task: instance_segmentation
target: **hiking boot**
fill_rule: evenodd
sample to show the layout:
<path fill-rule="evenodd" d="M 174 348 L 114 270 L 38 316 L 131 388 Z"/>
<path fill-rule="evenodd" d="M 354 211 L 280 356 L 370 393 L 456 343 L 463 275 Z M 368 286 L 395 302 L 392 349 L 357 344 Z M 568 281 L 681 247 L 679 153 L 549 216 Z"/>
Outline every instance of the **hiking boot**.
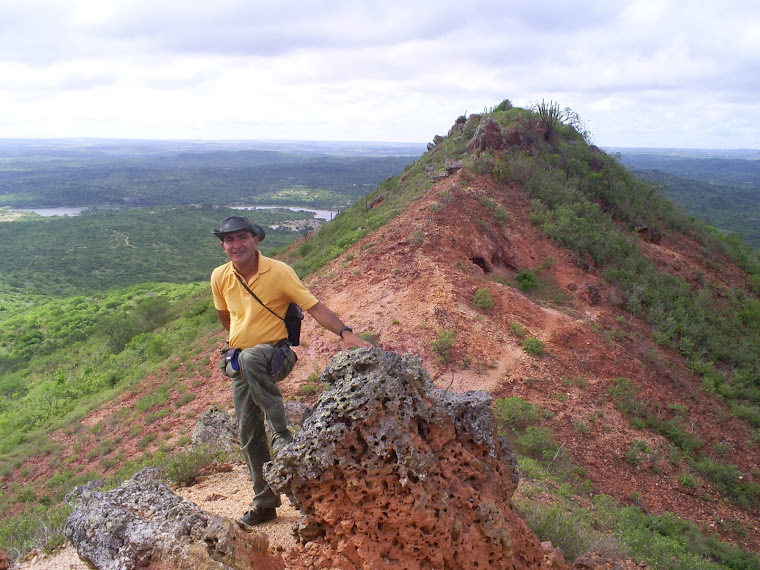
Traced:
<path fill-rule="evenodd" d="M 273 436 L 271 447 L 274 456 L 277 456 L 284 447 L 293 440 L 293 436 L 289 430 L 285 430 L 277 433 Z"/>
<path fill-rule="evenodd" d="M 244 514 L 238 521 L 250 526 L 254 526 L 269 521 L 276 519 L 276 508 L 268 508 L 256 507 Z"/>

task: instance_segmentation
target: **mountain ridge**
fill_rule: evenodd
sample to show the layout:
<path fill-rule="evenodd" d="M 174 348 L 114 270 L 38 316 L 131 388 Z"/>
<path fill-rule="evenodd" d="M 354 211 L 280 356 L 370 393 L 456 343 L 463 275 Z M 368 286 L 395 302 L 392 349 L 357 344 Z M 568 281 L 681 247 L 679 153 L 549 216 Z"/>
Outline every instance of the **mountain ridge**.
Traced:
<path fill-rule="evenodd" d="M 405 210 L 357 240 L 305 280 L 315 294 L 357 330 L 371 333 L 383 349 L 419 354 L 438 387 L 461 391 L 484 388 L 498 398 L 520 398 L 549 412 L 539 424 L 551 430 L 564 449 L 596 491 L 651 513 L 673 512 L 749 550 L 760 551 L 760 525 L 756 505 L 743 506 L 726 500 L 713 483 L 699 477 L 696 487 L 683 486 L 679 477 L 695 472 L 685 460 L 676 458 L 672 438 L 634 423 L 621 402 L 622 388 L 638 387 L 629 400 L 651 403 L 658 416 L 676 422 L 685 408 L 692 428 L 708 451 L 722 444 L 722 453 L 708 452 L 738 467 L 747 482 L 757 483 L 760 456 L 751 425 L 734 416 L 728 401 L 705 390 L 705 384 L 677 348 L 652 342 L 652 323 L 626 309 L 635 299 L 605 275 L 602 246 L 584 255 L 546 237 L 536 223 L 541 212 L 523 183 L 494 175 L 501 148 L 452 155 L 470 162 L 443 175 L 445 144 L 439 144 L 398 179 L 412 183 L 426 164 L 440 165 L 425 172 L 431 183 L 417 192 Z M 665 224 L 656 224 L 656 239 L 642 239 L 630 220 L 621 215 L 611 221 L 635 242 L 642 255 L 667 276 L 699 288 L 710 283 L 716 302 L 725 302 L 735 289 L 747 290 L 754 299 L 748 274 L 723 254 Z M 293 398 L 340 348 L 338 339 L 305 319 L 297 368 L 281 386 Z M 186 378 L 198 395 L 192 406 L 229 401 L 228 386 L 217 370 L 214 345 L 197 358 L 208 358 L 209 377 Z M 547 138 L 539 124 L 528 122 L 512 131 L 520 147 L 519 162 L 510 163 L 513 170 L 523 168 Z M 139 398 L 139 391 L 106 406 L 83 422 L 92 426 Z M 150 429 L 189 433 L 192 422 L 186 417 L 165 417 Z M 468 145 L 481 121 L 470 116 L 477 124 L 449 133 L 452 145 L 459 136 Z M 473 304 L 474 295 L 485 288 L 493 301 L 489 308 Z M 280 255 L 287 261 L 298 261 L 304 239 Z M 632 462 L 627 455 L 641 441 L 650 449 Z M 446 353 L 437 341 L 445 331 L 455 331 Z M 525 339 L 540 341 L 543 354 L 525 351 Z M 602 207 L 614 212 L 617 205 L 609 194 L 599 200 Z M 376 197 L 391 203 L 394 195 L 381 186 Z M 150 378 L 141 388 L 147 391 L 157 381 Z M 538 284 L 533 288 L 520 286 L 532 279 Z M 221 332 L 208 341 L 221 344 Z M 577 493 L 578 502 L 590 500 Z"/>

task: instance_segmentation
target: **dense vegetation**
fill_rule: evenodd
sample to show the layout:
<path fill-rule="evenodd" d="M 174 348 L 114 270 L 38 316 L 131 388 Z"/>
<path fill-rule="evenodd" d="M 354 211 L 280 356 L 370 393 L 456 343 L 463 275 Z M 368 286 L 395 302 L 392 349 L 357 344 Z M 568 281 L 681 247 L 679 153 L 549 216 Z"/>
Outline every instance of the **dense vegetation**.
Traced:
<path fill-rule="evenodd" d="M 134 156 L 120 152 L 108 153 L 98 146 L 90 153 L 63 153 L 48 149 L 18 156 L 0 157 L 0 206 L 27 207 L 64 206 L 145 206 L 211 203 L 229 205 L 275 204 L 320 207 L 343 207 L 369 192 L 382 180 L 397 173 L 414 158 L 409 156 L 346 156 L 318 155 L 267 150 L 219 150 L 159 152 Z"/>
<path fill-rule="evenodd" d="M 227 215 L 242 215 L 240 210 L 204 205 L 86 211 L 75 217 L 51 217 L 27 216 L 23 220 L 10 223 L 0 223 L 0 259 L 4 260 L 0 283 L 0 311 L 12 309 L 13 304 L 4 300 L 9 293 L 54 296 L 65 296 L 94 291 L 102 291 L 144 282 L 186 283 L 206 280 L 214 267 L 226 259 L 217 240 L 211 233 Z M 274 249 L 283 247 L 303 235 L 300 231 L 279 226 L 286 221 L 302 220 L 305 225 L 317 226 L 312 212 L 296 212 L 279 209 L 260 209 L 248 214 L 268 230 L 261 249 L 265 254 Z"/>
<path fill-rule="evenodd" d="M 185 379 L 208 374 L 208 359 L 195 362 L 219 329 L 206 284 L 212 268 L 227 260 L 212 233 L 224 217 L 242 212 L 207 202 L 341 207 L 403 167 L 410 157 L 359 156 L 362 150 L 345 149 L 345 157 L 258 151 L 167 154 L 165 146 L 140 148 L 137 159 L 120 147 L 83 150 L 78 145 L 62 150 L 58 144 L 53 157 L 49 148 L 36 155 L 27 148 L 15 155 L 6 147 L 0 153 L 0 201 L 16 206 L 138 204 L 165 204 L 148 207 L 87 210 L 77 217 L 42 217 L 31 214 L 0 224 L 0 316 L 0 477 L 19 469 L 23 477 L 28 475 L 27 458 L 51 455 L 60 472 L 49 481 L 29 487 L 12 484 L 0 491 L 0 510 L 8 519 L 0 528 L 0 546 L 16 557 L 36 544 L 50 548 L 61 542 L 60 530 L 68 509 L 61 504 L 64 494 L 76 485 L 99 476 L 101 470 L 124 463 L 116 477 L 125 477 L 144 462 L 165 463 L 171 447 L 131 459 L 125 457 L 117 441 L 101 431 L 106 423 L 133 424 L 138 432 L 168 413 L 176 413 L 192 399 Z M 268 255 L 319 226 L 311 212 L 261 208 L 251 215 L 268 233 L 260 249 Z M 119 417 L 109 418 L 91 430 L 78 421 L 91 410 L 158 370 L 164 379 L 152 395 Z M 59 445 L 49 438 L 49 432 L 57 427 L 82 444 L 94 437 L 101 441 L 92 454 L 93 470 L 72 473 Z M 257 188 L 243 195 L 239 190 L 246 180 L 256 180 Z M 6 220 L 16 217 L 7 211 L 0 211 Z"/>
<path fill-rule="evenodd" d="M 183 402 L 183 377 L 172 374 L 190 354 L 202 352 L 210 331 L 218 329 L 205 284 L 210 269 L 225 259 L 210 232 L 230 210 L 199 206 L 91 212 L 79 217 L 0 224 L 0 256 L 4 261 L 0 293 L 0 476 L 22 468 L 27 457 L 40 454 L 56 455 L 62 474 L 39 490 L 10 485 L 0 493 L 0 510 L 21 513 L 0 526 L 0 547 L 20 552 L 41 540 L 35 529 L 59 526 L 66 511 L 59 503 L 70 486 L 97 476 L 97 464 L 88 473 L 70 474 L 56 444 L 46 434 L 59 426 L 80 440 L 92 435 L 75 422 L 89 410 L 156 370 L 171 371 L 151 399 L 109 421 L 145 423 Z M 579 263 L 590 262 L 624 293 L 626 310 L 651 322 L 654 341 L 677 350 L 704 379 L 705 390 L 724 399 L 736 415 L 754 427 L 760 443 L 760 300 L 760 262 L 756 251 L 679 213 L 657 188 L 626 171 L 616 158 L 587 145 L 580 125 L 564 120 L 541 132 L 531 127 L 542 115 L 504 102 L 488 114 L 504 127 L 520 129 L 531 141 L 530 155 L 517 148 L 498 156 L 465 155 L 464 150 L 478 123 L 469 121 L 460 136 L 449 137 L 406 169 L 404 177 L 385 179 L 375 192 L 358 200 L 314 235 L 286 253 L 301 276 L 312 272 L 400 213 L 430 186 L 428 172 L 445 168 L 445 158 L 464 159 L 467 168 L 522 185 L 533 200 L 532 221 L 550 237 L 576 253 Z M 757 558 L 701 533 L 698 528 L 671 515 L 648 516 L 635 507 L 618 506 L 611 498 L 597 494 L 539 420 L 544 412 L 515 400 L 498 402 L 495 414 L 503 430 L 510 432 L 521 456 L 520 469 L 539 493 L 550 493 L 557 499 L 556 508 L 544 508 L 527 501 L 519 503 L 537 534 L 562 546 L 571 557 L 601 545 L 610 555 L 627 554 L 661 568 L 756 568 Z M 662 434 L 678 449 L 691 471 L 712 482 L 725 499 L 755 509 L 760 501 L 760 488 L 745 481 L 736 466 L 714 462 L 697 435 L 683 428 L 688 419 L 682 409 L 663 416 L 640 398 L 636 384 L 619 378 L 609 396 L 634 425 Z M 747 273 L 747 288 L 727 291 L 707 281 L 697 286 L 661 274 L 642 255 L 632 229 L 643 224 L 656 229 L 676 229 L 698 240 L 708 261 L 720 253 L 736 261 Z M 102 468 L 120 461 L 118 443 L 104 436 L 93 460 Z M 281 250 L 299 233 L 269 230 L 264 245 Z M 290 214 L 272 212 L 263 224 L 271 227 Z M 261 159 L 274 173 L 278 157 L 262 155 Z M 574 494 L 588 498 L 588 506 L 582 508 L 568 498 Z M 366 202 L 382 194 L 383 203 L 369 210 Z M 194 195 L 192 177 L 187 178 L 186 196 Z M 140 461 L 165 460 L 163 452 Z"/>
<path fill-rule="evenodd" d="M 664 195 L 675 202 L 685 213 L 725 231 L 737 234 L 753 247 L 760 247 L 760 161 L 755 157 L 751 159 L 682 156 L 662 153 L 629 151 L 621 155 L 621 162 L 643 178 L 660 186 Z"/>

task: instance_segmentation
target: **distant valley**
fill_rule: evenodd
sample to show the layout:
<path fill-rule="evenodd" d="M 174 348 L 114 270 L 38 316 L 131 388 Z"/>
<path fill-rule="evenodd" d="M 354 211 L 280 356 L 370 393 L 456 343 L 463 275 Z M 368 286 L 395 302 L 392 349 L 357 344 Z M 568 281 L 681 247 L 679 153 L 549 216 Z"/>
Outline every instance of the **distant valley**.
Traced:
<path fill-rule="evenodd" d="M 613 149 L 620 154 L 621 163 L 641 177 L 662 187 L 664 195 L 675 203 L 686 214 L 702 220 L 725 232 L 738 234 L 749 244 L 756 248 L 760 247 L 760 150 L 691 150 L 669 149 Z"/>

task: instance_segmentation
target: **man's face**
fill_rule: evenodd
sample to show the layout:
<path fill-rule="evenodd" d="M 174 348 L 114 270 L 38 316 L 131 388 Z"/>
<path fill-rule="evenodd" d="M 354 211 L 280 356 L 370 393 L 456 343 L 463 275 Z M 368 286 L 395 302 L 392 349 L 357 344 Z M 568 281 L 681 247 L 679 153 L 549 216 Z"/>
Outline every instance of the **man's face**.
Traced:
<path fill-rule="evenodd" d="M 250 261 L 256 256 L 256 248 L 259 241 L 258 236 L 254 236 L 250 231 L 238 231 L 229 233 L 224 235 L 221 244 L 224 251 L 230 260 L 237 264 L 244 264 Z"/>

